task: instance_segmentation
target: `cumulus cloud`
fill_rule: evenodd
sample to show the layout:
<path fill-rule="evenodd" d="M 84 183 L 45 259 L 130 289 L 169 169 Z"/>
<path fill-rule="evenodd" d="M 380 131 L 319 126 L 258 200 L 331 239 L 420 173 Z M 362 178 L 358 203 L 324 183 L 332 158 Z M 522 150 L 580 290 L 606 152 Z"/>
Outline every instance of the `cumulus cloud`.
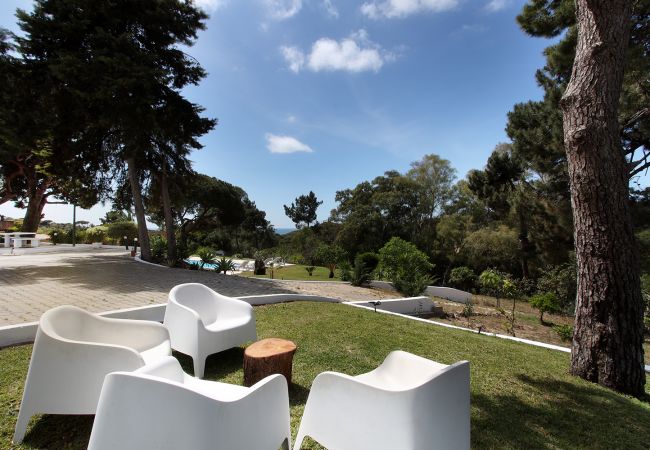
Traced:
<path fill-rule="evenodd" d="M 389 18 L 402 18 L 414 14 L 422 12 L 441 12 L 453 9 L 458 5 L 459 0 L 375 0 L 363 3 L 361 7 L 361 12 L 368 17 L 372 19 Z M 491 0 L 495 2 L 500 0 Z"/>
<path fill-rule="evenodd" d="M 486 4 L 485 9 L 491 12 L 497 12 L 506 8 L 510 4 L 510 0 L 491 0 Z"/>
<path fill-rule="evenodd" d="M 264 0 L 272 18 L 279 20 L 283 20 L 288 19 L 296 15 L 302 8 L 302 0 Z"/>
<path fill-rule="evenodd" d="M 309 146 L 290 136 L 280 135 L 275 135 L 268 132 L 265 137 L 267 142 L 267 149 L 272 153 L 285 154 L 299 152 L 305 152 L 310 153 L 314 151 Z"/>
<path fill-rule="evenodd" d="M 213 12 L 221 8 L 227 4 L 229 0 L 194 0 L 194 4 L 198 7 L 202 9 L 207 12 Z"/>
<path fill-rule="evenodd" d="M 306 55 L 296 47 L 281 47 L 281 51 L 286 61 L 289 65 L 289 69 L 297 73 L 305 67 L 314 72 L 327 71 L 345 71 L 355 73 L 367 71 L 379 71 L 384 64 L 395 60 L 395 55 L 383 49 L 377 44 L 370 40 L 366 31 L 362 29 L 339 41 L 329 38 L 320 38 L 312 46 L 310 53 Z"/>

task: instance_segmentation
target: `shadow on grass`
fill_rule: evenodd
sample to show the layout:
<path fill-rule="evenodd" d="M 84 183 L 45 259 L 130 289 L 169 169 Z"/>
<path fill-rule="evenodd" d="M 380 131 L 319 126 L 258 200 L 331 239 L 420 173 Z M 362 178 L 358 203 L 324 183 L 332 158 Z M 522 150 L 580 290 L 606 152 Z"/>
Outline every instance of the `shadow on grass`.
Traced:
<path fill-rule="evenodd" d="M 94 415 L 42 415 L 34 424 L 26 435 L 23 442 L 25 446 L 42 449 L 83 449 L 87 448 L 91 432 L 94 419 Z"/>
<path fill-rule="evenodd" d="M 595 385 L 583 385 L 550 378 L 528 376 L 523 374 L 516 377 L 524 384 L 524 388 L 531 393 L 527 396 L 507 394 L 498 395 L 472 394 L 472 447 L 477 448 L 610 448 L 617 442 L 625 442 L 626 448 L 647 448 L 647 437 L 650 430 L 650 407 L 638 400 L 622 396 Z M 536 401 L 526 401 L 530 398 Z"/>

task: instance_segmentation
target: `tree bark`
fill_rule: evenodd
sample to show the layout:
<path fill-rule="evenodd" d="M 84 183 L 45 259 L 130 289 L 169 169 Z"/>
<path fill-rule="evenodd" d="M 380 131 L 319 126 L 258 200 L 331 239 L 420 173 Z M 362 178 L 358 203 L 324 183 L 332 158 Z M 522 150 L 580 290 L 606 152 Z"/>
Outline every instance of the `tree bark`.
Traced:
<path fill-rule="evenodd" d="M 625 50 L 628 44 L 631 9 L 630 0 L 576 0 L 578 40 L 571 79 L 562 100 L 565 148 L 567 155 L 574 223 L 574 232 L 578 271 L 578 290 L 570 372 L 585 379 L 631 395 L 643 396 L 645 382 L 643 345 L 642 306 L 638 260 L 628 204 L 628 175 L 619 137 L 618 106 L 623 78 Z"/>
<path fill-rule="evenodd" d="M 168 185 L 167 182 L 167 165 L 163 162 L 161 181 L 161 192 L 167 241 L 167 255 L 168 265 L 171 267 L 176 266 L 177 258 L 175 230 Z"/>
<path fill-rule="evenodd" d="M 47 189 L 47 185 L 39 185 L 37 180 L 28 183 L 30 184 L 28 194 L 29 196 L 27 208 L 21 229 L 21 231 L 28 232 L 36 232 L 41 220 L 44 207 L 47 202 L 47 195 L 44 194 Z"/>
<path fill-rule="evenodd" d="M 146 261 L 151 261 L 151 255 L 150 244 L 146 221 L 144 205 L 142 199 L 140 182 L 137 173 L 136 163 L 134 158 L 129 158 L 126 160 L 128 167 L 128 175 L 131 188 L 138 227 L 138 238 L 141 249 L 141 258 Z"/>

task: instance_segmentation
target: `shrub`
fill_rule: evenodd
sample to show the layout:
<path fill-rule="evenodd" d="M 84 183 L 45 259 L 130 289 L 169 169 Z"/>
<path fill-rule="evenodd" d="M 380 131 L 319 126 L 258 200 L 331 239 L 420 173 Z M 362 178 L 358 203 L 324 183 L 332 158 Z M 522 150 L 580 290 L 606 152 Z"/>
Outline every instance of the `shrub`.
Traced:
<path fill-rule="evenodd" d="M 356 255 L 355 262 L 355 266 L 357 261 L 361 262 L 364 266 L 368 273 L 372 273 L 377 267 L 379 263 L 379 255 L 373 252 L 366 252 L 364 253 L 360 253 Z"/>
<path fill-rule="evenodd" d="M 641 276 L 641 282 L 642 292 L 644 304 L 644 324 L 646 333 L 650 333 L 650 274 L 645 274 Z"/>
<path fill-rule="evenodd" d="M 95 227 L 91 227 L 85 230 L 86 236 L 86 242 L 89 243 L 100 242 L 104 242 L 108 236 L 107 235 L 108 227 L 104 226 L 99 226 Z"/>
<path fill-rule="evenodd" d="M 306 266 L 305 269 L 309 275 L 309 276 L 313 276 L 313 273 L 315 269 L 315 266 Z"/>
<path fill-rule="evenodd" d="M 477 277 L 474 271 L 468 267 L 464 266 L 460 266 L 462 267 L 457 267 L 451 270 L 449 278 L 449 283 L 452 287 L 466 291 L 470 292 L 474 289 L 477 279 Z"/>
<path fill-rule="evenodd" d="M 200 247 L 196 253 L 200 260 L 199 266 L 202 270 L 206 264 L 215 264 L 216 252 L 212 248 L 206 247 Z"/>
<path fill-rule="evenodd" d="M 152 256 L 153 261 L 157 263 L 167 263 L 167 242 L 162 236 L 156 235 L 150 239 L 150 245 Z"/>
<path fill-rule="evenodd" d="M 266 275 L 266 268 L 265 263 L 263 259 L 255 259 L 254 266 L 254 275 Z"/>
<path fill-rule="evenodd" d="M 236 268 L 234 263 L 232 259 L 224 258 L 226 257 L 222 257 L 217 261 L 215 263 L 215 271 L 218 273 L 222 272 L 227 275 L 227 271 L 234 271 Z"/>
<path fill-rule="evenodd" d="M 345 257 L 345 253 L 343 249 L 336 245 L 320 244 L 313 253 L 313 259 L 324 265 L 329 269 L 329 278 L 334 278 L 334 272 L 337 266 Z"/>
<path fill-rule="evenodd" d="M 553 325 L 553 330 L 557 333 L 561 340 L 565 342 L 571 341 L 573 336 L 573 327 L 569 325 L 555 325 L 554 327 Z"/>
<path fill-rule="evenodd" d="M 340 278 L 343 281 L 351 281 L 352 277 L 352 267 L 349 262 L 345 261 L 343 261 L 339 264 Z"/>
<path fill-rule="evenodd" d="M 481 292 L 486 295 L 491 295 L 497 298 L 497 307 L 500 307 L 500 298 L 502 294 L 503 279 L 504 278 L 501 273 L 495 270 L 491 269 L 487 269 L 481 273 L 479 277 L 479 281 L 481 288 Z"/>
<path fill-rule="evenodd" d="M 573 314 L 575 310 L 575 303 L 577 292 L 577 270 L 575 261 L 557 266 L 549 266 L 544 269 L 544 273 L 539 278 L 537 284 L 537 289 L 538 293 L 553 292 L 556 296 L 562 310 L 566 313 Z"/>
<path fill-rule="evenodd" d="M 137 225 L 133 222 L 127 221 L 122 222 L 116 222 L 112 223 L 107 226 L 107 233 L 108 237 L 112 239 L 117 243 L 123 244 L 124 235 L 128 237 L 127 238 L 128 242 L 133 242 L 134 238 L 138 237 L 138 230 Z"/>
<path fill-rule="evenodd" d="M 540 323 L 544 324 L 543 317 L 544 313 L 556 313 L 561 311 L 561 306 L 554 292 L 547 292 L 542 294 L 538 294 L 530 298 L 529 302 L 532 306 L 540 311 Z"/>
<path fill-rule="evenodd" d="M 350 273 L 350 281 L 353 286 L 362 286 L 368 284 L 371 278 L 370 272 L 366 267 L 361 259 L 356 258 L 354 267 Z"/>
<path fill-rule="evenodd" d="M 415 296 L 421 294 L 432 281 L 428 274 L 433 267 L 429 261 L 427 255 L 422 252 L 413 244 L 394 236 L 379 252 L 380 261 L 378 267 L 393 284 L 394 287 L 401 293 L 407 296 Z"/>

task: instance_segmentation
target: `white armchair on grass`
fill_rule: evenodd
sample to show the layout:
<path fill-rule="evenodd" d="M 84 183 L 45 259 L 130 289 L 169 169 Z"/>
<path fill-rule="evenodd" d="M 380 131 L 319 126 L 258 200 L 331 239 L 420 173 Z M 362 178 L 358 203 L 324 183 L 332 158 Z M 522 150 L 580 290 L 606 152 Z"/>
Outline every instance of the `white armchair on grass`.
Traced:
<path fill-rule="evenodd" d="M 305 436 L 311 437 L 330 450 L 376 450 L 391 449 L 410 450 L 433 449 L 460 449 L 465 450 L 470 448 L 470 381 L 469 362 L 463 361 L 448 366 L 402 351 L 393 351 L 376 370 L 357 376 L 350 376 L 334 372 L 325 372 L 318 375 L 312 385 L 293 450 L 299 450 Z"/>
<path fill-rule="evenodd" d="M 116 372 L 108 375 L 103 387 L 89 443 L 89 450 L 160 450 L 164 449 L 223 450 L 276 450 L 281 446 L 287 450 L 290 446 L 289 398 L 286 380 L 282 375 L 271 375 L 249 388 L 241 386 L 203 380 L 184 374 L 177 360 L 171 357 L 163 361 L 146 366 L 134 372 Z"/>
<path fill-rule="evenodd" d="M 194 376 L 203 378 L 206 358 L 210 355 L 256 340 L 257 336 L 255 319 L 252 306 L 246 302 L 221 295 L 204 285 L 197 283 L 188 283 L 175 286 L 169 293 L 169 300 L 165 311 L 164 324 L 170 332 L 172 348 L 193 358 L 194 370 Z"/>
<path fill-rule="evenodd" d="M 13 441 L 18 444 L 23 439 L 30 417 L 36 413 L 57 414 L 94 414 L 105 376 L 112 371 L 131 371 L 171 354 L 169 334 L 162 324 L 148 321 L 104 318 L 73 306 L 60 306 L 46 312 L 41 316 L 35 340 Z"/>

